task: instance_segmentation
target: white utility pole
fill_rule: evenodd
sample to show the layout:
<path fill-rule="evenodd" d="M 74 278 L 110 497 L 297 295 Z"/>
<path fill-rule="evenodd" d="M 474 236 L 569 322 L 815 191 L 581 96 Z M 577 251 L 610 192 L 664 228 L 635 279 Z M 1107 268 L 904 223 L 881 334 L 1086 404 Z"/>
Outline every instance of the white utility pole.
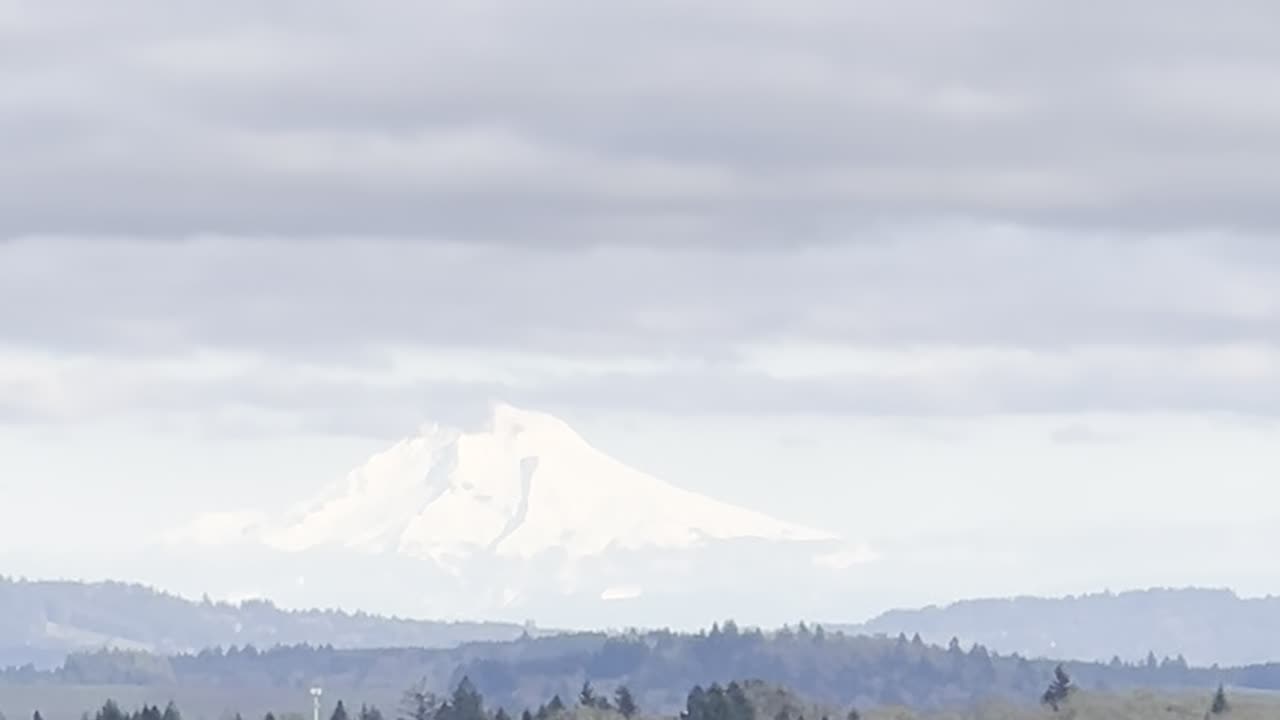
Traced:
<path fill-rule="evenodd" d="M 313 687 L 310 691 L 313 698 L 313 714 L 314 720 L 320 720 L 320 710 L 322 690 L 320 687 Z"/>

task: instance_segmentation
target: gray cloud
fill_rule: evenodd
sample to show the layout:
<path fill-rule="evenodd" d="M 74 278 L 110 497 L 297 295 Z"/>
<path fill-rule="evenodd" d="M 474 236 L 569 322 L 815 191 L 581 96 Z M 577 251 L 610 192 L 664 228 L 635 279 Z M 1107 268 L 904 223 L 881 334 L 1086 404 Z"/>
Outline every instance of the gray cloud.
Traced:
<path fill-rule="evenodd" d="M 1090 11 L 1001 0 L 970 2 L 653 2 L 508 4 L 483 2 L 172 2 L 128 0 L 97 8 L 68 0 L 0 2 L 0 377 L 0 422 L 58 421 L 121 412 L 256 414 L 284 427 L 303 422 L 381 434 L 422 415 L 497 397 L 540 406 L 698 411 L 929 414 L 1162 410 L 1276 415 L 1276 353 L 1280 334 L 1280 247 L 1274 241 L 1280 143 L 1280 105 L 1266 94 L 1280 69 L 1274 4 L 1248 1 L 1225 8 L 1137 0 Z M 150 384 L 128 367 L 159 368 Z"/>
<path fill-rule="evenodd" d="M 401 435 L 425 419 L 464 425 L 475 425 L 490 402 L 501 401 L 569 414 L 623 411 L 675 415 L 801 415 L 965 417 L 985 415 L 1124 414 L 1182 413 L 1280 418 L 1280 363 L 1271 354 L 1267 366 L 1242 374 L 1229 366 L 1197 366 L 1151 352 L 1144 362 L 1095 362 L 1063 367 L 1053 357 L 1029 358 L 1015 370 L 987 367 L 948 369 L 912 374 L 897 373 L 892 367 L 788 377 L 731 366 L 623 372 L 614 371 L 555 374 L 527 372 L 515 379 L 410 378 L 389 382 L 375 369 L 341 377 L 308 375 L 289 362 L 262 363 L 250 369 L 196 377 L 173 368 L 85 363 L 46 376 L 44 382 L 18 382 L 5 389 L 0 421 L 44 423 L 141 417 L 185 419 L 221 431 L 323 432 L 380 437 Z M 1052 434 L 1058 444 L 1116 442 L 1119 438 L 1077 423 Z"/>
<path fill-rule="evenodd" d="M 0 233 L 154 234 L 399 235 L 515 244 L 788 245 L 851 241 L 881 223 L 950 218 L 1081 228 L 1273 230 L 1280 218 L 1271 194 L 1280 172 L 1263 160 L 1280 152 L 1280 106 L 1266 93 L 1280 71 L 1280 53 L 1269 31 L 1280 19 L 1274 3 L 1244 2 L 1225 8 L 1134 0 L 1100 10 L 1035 6 L 1009 0 L 968 3 L 916 2 L 622 2 L 601 6 L 564 0 L 519 7 L 498 3 L 381 1 L 353 7 L 336 1 L 201 4 L 132 0 L 97 9 L 67 0 L 13 1 L 0 5 L 0 153 Z"/>
<path fill-rule="evenodd" d="M 282 242 L 216 239 L 177 244 L 29 241 L 0 245 L 0 319 L 5 345 L 77 352 L 173 353 L 201 349 L 266 352 L 323 363 L 378 365 L 389 347 L 538 352 L 577 357 L 671 356 L 721 362 L 739 360 L 742 347 L 770 343 L 836 343 L 864 349 L 1156 347 L 1276 344 L 1280 337 L 1280 266 L 1269 243 L 1237 238 L 1109 239 L 964 228 L 886 235 L 856 246 L 799 252 L 670 251 L 631 249 L 549 252 L 369 241 L 330 242 L 302 247 Z"/>

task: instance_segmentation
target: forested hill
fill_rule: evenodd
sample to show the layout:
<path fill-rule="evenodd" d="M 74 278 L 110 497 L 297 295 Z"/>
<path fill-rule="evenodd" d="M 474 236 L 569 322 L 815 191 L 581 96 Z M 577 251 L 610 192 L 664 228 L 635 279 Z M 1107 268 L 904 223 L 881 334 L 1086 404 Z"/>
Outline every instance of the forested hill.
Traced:
<path fill-rule="evenodd" d="M 24 581 L 0 578 L 0 666 L 31 663 L 49 668 L 58 664 L 71 652 L 109 647 L 171 654 L 229 645 L 266 647 L 299 643 L 328 644 L 340 647 L 384 647 L 388 646 L 453 647 L 467 642 L 516 639 L 525 629 L 513 624 L 428 622 L 328 611 L 285 611 L 263 600 L 238 604 L 195 602 L 138 585 L 111 582 L 99 583 Z"/>
<path fill-rule="evenodd" d="M 466 676 L 494 703 L 515 709 L 536 704 L 558 694 L 570 698 L 587 679 L 604 691 L 626 684 L 646 708 L 669 710 L 680 707 L 690 686 L 753 678 L 788 687 L 812 699 L 837 706 L 901 704 L 918 707 L 941 707 L 991 696 L 1035 701 L 1051 677 L 1056 663 L 995 654 L 980 646 L 929 646 L 918 638 L 850 637 L 803 627 L 768 635 L 729 624 L 695 635 L 657 632 L 619 636 L 583 634 L 472 644 L 449 650 L 406 649 L 354 650 L 304 647 L 242 648 L 171 657 L 119 652 L 75 655 L 54 673 L 12 670 L 0 677 L 0 682 L 19 684 L 203 686 L 246 690 L 268 687 L 304 689 L 315 682 L 335 691 L 401 690 L 420 682 L 433 692 L 444 693 Z M 1226 671 L 1191 668 L 1177 658 L 1138 665 L 1070 663 L 1066 666 L 1080 687 L 1117 690 L 1136 687 L 1203 691 L 1221 682 L 1264 689 L 1280 689 L 1280 666 L 1262 666 Z"/>
<path fill-rule="evenodd" d="M 1280 598 L 1241 598 L 1229 590 L 1197 589 L 1155 589 L 1117 593 L 1102 593 L 1054 598 L 971 599 L 943 607 L 890 611 L 863 625 L 840 627 L 849 633 L 920 634 L 929 642 L 946 642 L 954 636 L 966 644 L 975 642 L 1005 653 L 1018 652 L 1031 657 L 1051 657 L 1106 661 L 1115 656 L 1137 662 L 1153 651 L 1159 656 L 1181 654 L 1194 664 L 1240 665 L 1275 660 L 1280 653 Z"/>

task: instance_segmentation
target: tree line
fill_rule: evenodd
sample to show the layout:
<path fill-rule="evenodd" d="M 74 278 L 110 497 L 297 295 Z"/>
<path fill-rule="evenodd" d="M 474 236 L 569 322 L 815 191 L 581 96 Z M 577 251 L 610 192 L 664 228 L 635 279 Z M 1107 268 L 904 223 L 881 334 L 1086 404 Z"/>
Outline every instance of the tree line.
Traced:
<path fill-rule="evenodd" d="M 58 670 L 43 672 L 19 668 L 0 673 L 0 684 L 81 685 L 125 684 L 162 687 L 295 688 L 301 677 L 354 692 L 366 688 L 406 687 L 421 681 L 424 691 L 451 693 L 464 678 L 501 708 L 530 708 L 532 718 L 555 697 L 581 700 L 584 677 L 611 691 L 602 695 L 593 688 L 587 706 L 599 711 L 620 706 L 611 689 L 626 686 L 631 702 L 664 712 L 683 707 L 690 684 L 705 688 L 743 678 L 756 678 L 837 707 L 891 705 L 928 708 L 984 699 L 1039 697 L 1058 663 L 996 653 L 977 643 L 964 648 L 957 639 L 942 647 L 926 644 L 919 637 L 847 636 L 804 624 L 769 634 L 728 621 L 693 635 L 662 631 L 616 634 L 584 633 L 466 646 L 448 651 L 413 648 L 354 650 L 304 646 L 216 649 L 172 657 L 116 650 L 73 655 Z M 1260 689 L 1280 689 L 1280 664 L 1235 669 L 1192 668 L 1181 658 L 1158 659 L 1152 654 L 1142 663 L 1063 663 L 1077 684 L 1086 689 L 1190 689 L 1216 686 L 1220 682 Z"/>
<path fill-rule="evenodd" d="M 676 720 L 806 720 L 805 708 L 822 708 L 821 714 L 809 716 L 814 720 L 833 720 L 825 705 L 797 705 L 796 696 L 785 690 L 757 681 L 731 681 L 726 684 L 697 685 L 687 692 L 683 706 L 676 715 Z M 394 720 L 515 720 L 505 707 L 489 708 L 485 697 L 468 677 L 463 677 L 452 692 L 442 697 L 430 692 L 421 681 L 405 691 Z M 566 704 L 558 694 L 534 708 L 524 708 L 519 720 L 637 720 L 642 712 L 629 688 L 619 685 L 609 694 L 601 693 L 588 681 L 583 683 L 574 704 Z M 184 720 L 175 704 L 170 702 L 163 710 L 154 705 L 146 705 L 127 713 L 113 700 L 108 699 L 93 715 L 84 712 L 81 720 Z M 1059 664 L 1039 701 L 1056 713 L 1067 708 L 1079 690 L 1063 665 Z M 385 720 L 383 712 L 374 705 L 363 704 L 353 716 L 340 698 L 329 716 L 329 720 Z M 1205 719 L 1227 715 L 1232 710 L 1223 685 L 1219 684 L 1207 707 Z M 862 720 L 858 708 L 849 708 L 840 720 Z M 261 720 L 277 720 L 275 713 L 267 712 Z M 31 720 L 43 720 L 41 713 L 36 710 Z M 237 712 L 233 720 L 245 720 Z"/>

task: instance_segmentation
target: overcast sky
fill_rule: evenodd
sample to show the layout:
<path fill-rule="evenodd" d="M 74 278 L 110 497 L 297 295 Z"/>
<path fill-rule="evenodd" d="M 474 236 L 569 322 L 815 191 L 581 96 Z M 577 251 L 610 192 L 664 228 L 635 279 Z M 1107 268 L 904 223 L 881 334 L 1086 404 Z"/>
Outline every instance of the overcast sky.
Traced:
<path fill-rule="evenodd" d="M 1279 5 L 1136 0 L 1097 5 L 985 0 L 958 2 L 787 0 L 570 2 L 251 0 L 0 0 L 0 491 L 0 546 L 33 575 L 61 571 L 42 551 L 133 544 L 201 510 L 285 506 L 427 420 L 462 421 L 496 399 L 560 414 L 620 459 L 690 488 L 870 542 L 882 551 L 884 598 L 906 603 L 991 593 L 1062 591 L 1195 582 L 1280 593 L 1268 550 L 1280 534 L 1280 202 Z M 1045 556 L 1071 558 L 1049 576 Z"/>

